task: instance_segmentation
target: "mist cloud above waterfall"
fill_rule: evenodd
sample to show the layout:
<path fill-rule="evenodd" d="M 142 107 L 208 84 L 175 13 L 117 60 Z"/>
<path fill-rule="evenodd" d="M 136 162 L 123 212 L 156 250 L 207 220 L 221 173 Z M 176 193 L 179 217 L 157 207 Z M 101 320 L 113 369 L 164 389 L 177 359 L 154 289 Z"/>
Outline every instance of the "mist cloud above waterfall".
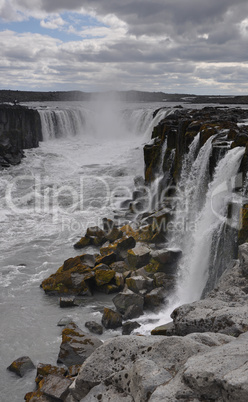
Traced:
<path fill-rule="evenodd" d="M 223 94 L 238 94 L 247 93 L 248 87 L 247 78 L 248 70 L 246 50 L 248 35 L 248 0 L 239 0 L 235 2 L 228 0 L 153 0 L 100 0 L 14 0 L 0 0 L 1 29 L 0 34 L 0 69 L 2 88 L 9 89 L 57 90 L 78 89 L 85 91 L 94 91 L 104 89 L 131 89 L 169 92 Z"/>

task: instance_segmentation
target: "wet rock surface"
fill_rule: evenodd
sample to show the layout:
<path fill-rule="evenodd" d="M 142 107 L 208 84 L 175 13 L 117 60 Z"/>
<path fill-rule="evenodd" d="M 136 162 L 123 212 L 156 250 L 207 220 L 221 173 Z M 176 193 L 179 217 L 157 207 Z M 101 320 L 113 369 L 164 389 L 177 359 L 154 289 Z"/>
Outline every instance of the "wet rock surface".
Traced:
<path fill-rule="evenodd" d="M 20 377 L 22 377 L 26 374 L 31 370 L 35 369 L 35 367 L 33 363 L 29 357 L 28 356 L 24 356 L 19 358 L 13 362 L 11 364 L 7 369 Z"/>
<path fill-rule="evenodd" d="M 65 365 L 68 367 L 77 364 L 82 364 L 93 351 L 102 344 L 102 341 L 95 337 L 89 334 L 83 332 L 76 324 L 72 323 L 67 326 L 62 332 L 62 342 L 61 344 L 57 362 Z"/>
<path fill-rule="evenodd" d="M 7 167 L 11 165 L 15 165 L 20 163 L 24 155 L 23 149 L 35 148 L 39 146 L 39 143 L 42 139 L 41 123 L 39 114 L 36 110 L 32 110 L 26 107 L 22 106 L 5 105 L 1 104 L 0 107 L 0 167 Z"/>

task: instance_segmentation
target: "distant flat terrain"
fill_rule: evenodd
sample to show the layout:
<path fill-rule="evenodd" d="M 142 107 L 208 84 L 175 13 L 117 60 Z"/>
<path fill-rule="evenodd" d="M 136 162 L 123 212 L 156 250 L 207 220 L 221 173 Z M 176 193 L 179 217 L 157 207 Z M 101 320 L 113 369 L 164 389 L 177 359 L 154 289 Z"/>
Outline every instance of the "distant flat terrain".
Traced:
<path fill-rule="evenodd" d="M 41 92 L 29 91 L 7 90 L 0 90 L 0 103 L 7 102 L 13 103 L 16 102 L 32 102 L 39 101 L 37 102 L 58 101 L 86 101 L 93 100 L 96 98 L 103 98 L 107 96 L 116 96 L 121 100 L 125 101 L 144 102 L 160 102 L 164 101 L 173 102 L 202 103 L 234 104 L 248 104 L 248 96 L 214 96 L 187 94 L 169 94 L 161 92 L 126 91 L 122 91 L 99 93 L 90 93 L 79 91 L 59 91 Z"/>

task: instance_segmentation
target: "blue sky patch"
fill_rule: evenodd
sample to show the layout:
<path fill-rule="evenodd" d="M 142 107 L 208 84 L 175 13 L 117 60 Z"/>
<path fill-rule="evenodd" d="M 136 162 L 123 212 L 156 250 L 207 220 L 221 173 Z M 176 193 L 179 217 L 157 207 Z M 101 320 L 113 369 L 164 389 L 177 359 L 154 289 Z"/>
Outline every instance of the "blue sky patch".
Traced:
<path fill-rule="evenodd" d="M 47 27 L 41 26 L 41 20 L 36 19 L 32 17 L 26 20 L 19 22 L 7 22 L 1 21 L 0 24 L 1 30 L 7 29 L 21 34 L 24 33 L 37 33 L 43 35 L 49 35 L 49 36 L 60 40 L 64 42 L 76 41 L 86 39 L 90 39 L 94 37 L 94 36 L 89 35 L 81 37 L 80 32 L 89 27 L 107 27 L 107 26 L 95 18 L 90 15 L 76 13 L 74 12 L 64 12 L 64 13 L 53 15 L 43 21 L 46 23 L 52 22 L 55 18 L 61 18 L 65 21 L 64 25 L 61 25 L 54 29 Z M 70 32 L 69 29 L 70 25 L 74 28 L 74 32 Z"/>

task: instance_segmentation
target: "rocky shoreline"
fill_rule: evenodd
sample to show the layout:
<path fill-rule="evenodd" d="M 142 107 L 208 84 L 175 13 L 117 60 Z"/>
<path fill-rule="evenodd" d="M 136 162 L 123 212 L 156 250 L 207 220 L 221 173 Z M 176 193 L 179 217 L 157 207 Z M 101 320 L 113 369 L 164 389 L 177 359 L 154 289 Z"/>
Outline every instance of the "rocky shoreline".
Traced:
<path fill-rule="evenodd" d="M 61 307 L 79 305 L 81 298 L 91 296 L 94 292 L 117 293 L 113 298 L 113 309 L 104 309 L 101 326 L 97 323 L 89 323 L 88 327 L 94 335 L 84 331 L 72 322 L 65 322 L 58 361 L 64 367 L 39 364 L 37 368 L 37 390 L 26 395 L 25 401 L 62 401 L 66 402 L 115 401 L 212 401 L 222 402 L 226 400 L 246 402 L 247 396 L 248 297 L 248 218 L 246 204 L 241 206 L 242 226 L 231 234 L 237 239 L 230 251 L 229 267 L 217 273 L 217 287 L 205 291 L 203 299 L 177 308 L 171 314 L 172 322 L 151 331 L 154 336 L 122 335 L 102 343 L 97 336 L 104 326 L 105 330 L 122 327 L 122 334 L 130 334 L 139 325 L 133 321 L 147 310 L 157 311 L 168 301 L 176 285 L 178 264 L 181 257 L 181 250 L 171 249 L 167 246 L 167 227 L 173 222 L 172 209 L 173 190 L 179 182 L 183 158 L 196 135 L 200 134 L 200 148 L 214 135 L 211 157 L 209 163 L 209 175 L 211 176 L 223 152 L 240 146 L 245 148 L 239 171 L 244 178 L 237 191 L 245 185 L 245 179 L 248 168 L 248 131 L 244 121 L 248 118 L 248 111 L 240 109 L 205 108 L 201 110 L 176 109 L 154 128 L 151 143 L 144 146 L 145 172 L 145 183 L 139 178 L 132 200 L 128 200 L 122 205 L 126 210 L 122 226 L 106 218 L 101 227 L 88 228 L 85 234 L 74 246 L 78 250 L 91 246 L 98 247 L 98 252 L 94 254 L 85 253 L 66 260 L 56 273 L 43 281 L 41 286 L 48 295 L 59 297 Z M 170 189 L 152 210 L 146 191 L 161 173 L 161 165 L 164 177 L 159 183 L 160 187 Z M 167 145 L 166 152 L 162 152 L 165 141 Z M 231 218 L 232 210 L 231 204 L 228 213 Z"/>
<path fill-rule="evenodd" d="M 178 308 L 172 312 L 173 325 L 166 325 L 153 331 L 153 336 L 144 336 L 132 335 L 115 337 L 103 343 L 97 337 L 84 332 L 73 323 L 67 324 L 62 332 L 62 341 L 57 362 L 65 366 L 54 366 L 47 364 L 38 364 L 36 381 L 38 390 L 27 394 L 25 400 L 33 402 L 38 401 L 52 401 L 59 400 L 68 402 L 87 401 L 148 401 L 157 402 L 163 400 L 171 402 L 187 400 L 236 401 L 245 402 L 247 398 L 247 385 L 248 307 L 247 283 L 248 279 L 248 243 L 239 246 L 239 257 L 221 277 L 218 286 L 204 299 Z"/>

